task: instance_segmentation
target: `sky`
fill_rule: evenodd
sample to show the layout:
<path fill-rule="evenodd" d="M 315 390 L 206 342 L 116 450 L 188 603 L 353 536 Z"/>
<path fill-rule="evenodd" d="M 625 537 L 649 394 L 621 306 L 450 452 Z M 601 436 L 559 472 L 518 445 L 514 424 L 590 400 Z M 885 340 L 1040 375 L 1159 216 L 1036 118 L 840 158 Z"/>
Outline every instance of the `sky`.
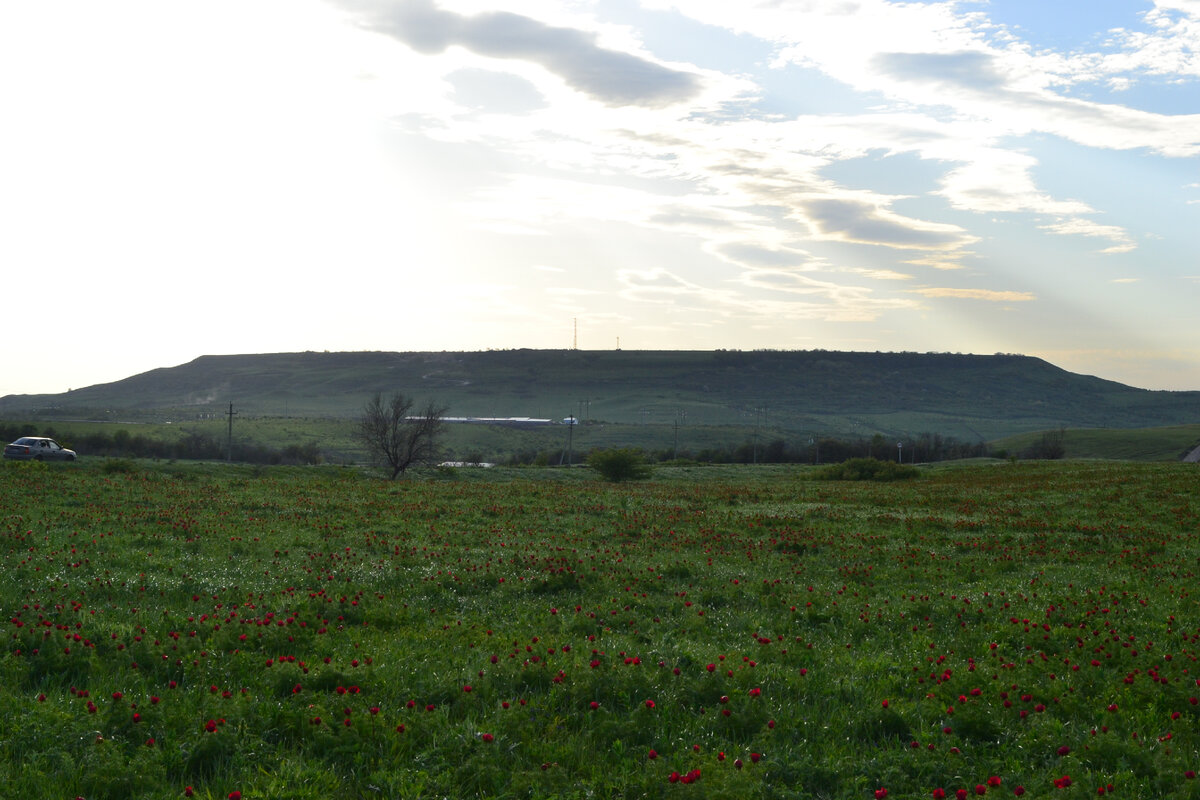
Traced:
<path fill-rule="evenodd" d="M 1022 353 L 1067 369 L 1150 389 L 1200 389 L 1200 0 L 967 0 L 901 3 L 884 0 L 342 0 L 0 0 L 0 275 L 8 327 L 0 353 L 0 394 L 62 392 L 216 354 L 316 350 L 743 349 Z"/>

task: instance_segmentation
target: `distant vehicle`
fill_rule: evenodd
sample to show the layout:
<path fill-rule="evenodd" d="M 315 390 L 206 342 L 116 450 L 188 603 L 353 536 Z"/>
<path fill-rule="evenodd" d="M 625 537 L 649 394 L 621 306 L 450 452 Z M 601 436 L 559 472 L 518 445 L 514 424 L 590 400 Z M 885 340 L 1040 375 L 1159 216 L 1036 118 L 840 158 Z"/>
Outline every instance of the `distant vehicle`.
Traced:
<path fill-rule="evenodd" d="M 8 459 L 25 460 L 51 460 L 74 461 L 78 455 L 75 451 L 64 448 L 52 439 L 41 437 L 23 437 L 5 446 L 3 456 Z"/>

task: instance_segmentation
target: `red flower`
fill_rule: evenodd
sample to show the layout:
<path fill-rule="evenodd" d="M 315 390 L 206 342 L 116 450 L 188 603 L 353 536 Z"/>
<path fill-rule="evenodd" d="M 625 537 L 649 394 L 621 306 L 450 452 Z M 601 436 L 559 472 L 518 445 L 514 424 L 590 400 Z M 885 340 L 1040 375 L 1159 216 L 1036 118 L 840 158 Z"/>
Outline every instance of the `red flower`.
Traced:
<path fill-rule="evenodd" d="M 932 796 L 933 800 L 944 800 L 946 796 L 945 790 L 941 787 L 933 789 Z"/>
<path fill-rule="evenodd" d="M 491 743 L 494 739 L 494 735 L 490 733 L 482 733 L 481 736 L 482 741 L 486 743 Z"/>
<path fill-rule="evenodd" d="M 192 786 L 189 785 L 185 787 L 184 792 L 184 797 L 191 797 L 195 794 Z"/>
<path fill-rule="evenodd" d="M 647 755 L 648 759 L 652 760 L 656 759 L 658 754 L 654 749 L 650 749 Z"/>
<path fill-rule="evenodd" d="M 1000 776 L 990 776 L 987 781 L 987 785 L 991 787 L 999 787 L 1002 782 Z"/>
<path fill-rule="evenodd" d="M 752 752 L 750 756 L 753 763 L 758 763 L 761 758 L 761 754 L 756 752 Z"/>
<path fill-rule="evenodd" d="M 964 788 L 959 788 L 955 794 L 956 800 L 965 800 L 968 796 L 968 791 Z"/>
<path fill-rule="evenodd" d="M 1022 785 L 1018 785 L 1014 790 L 1014 795 L 1021 796 L 1025 794 L 1025 790 Z"/>
<path fill-rule="evenodd" d="M 874 797 L 878 800 L 882 800 L 888 796 L 888 789 L 881 787 L 874 791 Z"/>
<path fill-rule="evenodd" d="M 204 728 L 207 732 L 211 733 L 216 731 L 218 726 L 216 721 L 210 718 L 205 724 Z"/>
<path fill-rule="evenodd" d="M 981 796 L 986 794 L 987 790 L 986 786 L 982 784 L 978 784 L 974 787 L 974 791 L 977 796 Z"/>
<path fill-rule="evenodd" d="M 645 702 L 645 708 L 652 709 L 656 707 L 656 705 L 654 701 L 648 698 Z"/>
<path fill-rule="evenodd" d="M 228 800 L 241 800 L 242 796 L 241 792 L 237 790 L 230 792 L 228 796 Z"/>

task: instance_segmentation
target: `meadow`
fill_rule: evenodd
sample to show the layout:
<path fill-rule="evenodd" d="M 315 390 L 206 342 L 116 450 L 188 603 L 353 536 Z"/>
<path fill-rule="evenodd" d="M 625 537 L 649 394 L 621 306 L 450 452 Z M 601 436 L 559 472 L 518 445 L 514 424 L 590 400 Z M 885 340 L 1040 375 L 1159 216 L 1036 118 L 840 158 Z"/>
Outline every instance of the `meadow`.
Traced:
<path fill-rule="evenodd" d="M 85 459 L 70 465 L 4 464 L 0 471 L 0 781 L 5 798 L 128 798 L 697 797 L 711 798 L 1200 797 L 1200 609 L 1196 601 L 1200 504 L 1195 465 L 1104 462 L 977 463 L 924 469 L 917 479 L 893 483 L 818 481 L 809 467 L 660 467 L 646 483 L 607 485 L 583 469 L 433 471 L 392 484 L 349 468 L 261 468 Z"/>

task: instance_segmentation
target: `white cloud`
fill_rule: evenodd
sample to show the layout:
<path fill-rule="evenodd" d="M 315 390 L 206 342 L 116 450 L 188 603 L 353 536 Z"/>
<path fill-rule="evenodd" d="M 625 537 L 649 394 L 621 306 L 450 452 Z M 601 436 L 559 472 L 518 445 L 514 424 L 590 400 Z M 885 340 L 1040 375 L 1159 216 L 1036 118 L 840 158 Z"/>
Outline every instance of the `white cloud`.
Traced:
<path fill-rule="evenodd" d="M 993 302 L 1027 302 L 1035 300 L 1036 296 L 1029 292 L 1023 292 L 1003 290 L 993 290 L 966 288 L 930 287 L 911 290 L 913 292 L 929 298 L 945 298 L 979 300 Z"/>

